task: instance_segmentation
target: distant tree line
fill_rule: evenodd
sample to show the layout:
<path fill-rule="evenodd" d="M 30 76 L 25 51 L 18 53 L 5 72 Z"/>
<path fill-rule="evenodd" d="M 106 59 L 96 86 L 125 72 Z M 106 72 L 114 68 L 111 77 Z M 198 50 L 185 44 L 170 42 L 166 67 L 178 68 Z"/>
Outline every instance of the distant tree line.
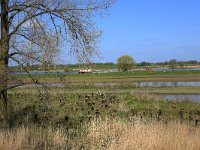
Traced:
<path fill-rule="evenodd" d="M 116 69 L 118 68 L 118 64 L 111 62 L 101 62 L 99 63 L 80 64 L 58 64 L 52 65 L 50 68 L 49 65 L 47 69 L 45 65 L 32 65 L 28 67 L 32 69 L 29 71 L 33 70 L 44 71 L 48 69 L 54 70 L 58 70 L 71 71 L 74 69 L 110 69 Z M 183 61 L 178 61 L 175 59 L 174 59 L 167 61 L 163 62 L 159 62 L 155 63 L 143 61 L 139 63 L 137 63 L 136 62 L 135 67 L 154 67 L 159 66 L 164 67 L 168 67 L 172 68 L 181 67 L 193 65 L 200 65 L 200 61 L 195 60 Z M 18 71 L 22 70 L 23 71 L 21 68 L 21 66 L 10 66 L 11 70 L 16 71 Z M 127 68 L 128 70 L 131 68 Z M 133 66 L 135 66 L 134 65 L 130 65 Z M 124 64 L 123 66 L 125 66 Z"/>
<path fill-rule="evenodd" d="M 167 66 L 171 67 L 169 66 L 174 67 L 172 66 L 176 67 L 178 66 L 182 67 L 192 65 L 200 65 L 200 61 L 194 60 L 182 61 L 178 61 L 175 59 L 171 59 L 171 60 L 163 62 L 160 62 L 154 63 L 142 61 L 141 63 L 137 63 L 137 66 L 150 66 L 154 65 L 163 66 Z"/>

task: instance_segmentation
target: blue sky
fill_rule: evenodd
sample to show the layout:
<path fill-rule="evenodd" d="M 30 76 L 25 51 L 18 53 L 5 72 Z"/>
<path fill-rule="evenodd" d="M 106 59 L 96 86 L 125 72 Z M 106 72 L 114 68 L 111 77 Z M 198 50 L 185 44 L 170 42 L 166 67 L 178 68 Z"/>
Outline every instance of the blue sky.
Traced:
<path fill-rule="evenodd" d="M 98 27 L 103 30 L 103 37 L 99 45 L 102 56 L 102 59 L 95 59 L 95 62 L 116 62 L 117 58 L 122 55 L 126 54 L 130 55 L 138 62 L 144 61 L 155 62 L 164 61 L 172 59 L 183 60 L 196 60 L 200 61 L 200 0 L 117 0 L 113 7 L 110 9 L 109 13 L 110 15 L 103 18 L 98 18 L 96 22 Z"/>

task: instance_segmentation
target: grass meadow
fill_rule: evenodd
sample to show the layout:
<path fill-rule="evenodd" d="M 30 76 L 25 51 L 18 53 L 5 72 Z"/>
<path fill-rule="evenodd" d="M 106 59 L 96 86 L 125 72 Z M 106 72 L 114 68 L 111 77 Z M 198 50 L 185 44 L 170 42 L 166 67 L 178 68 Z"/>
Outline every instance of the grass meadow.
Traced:
<path fill-rule="evenodd" d="M 44 83 L 61 83 L 61 78 L 65 86 L 54 86 L 48 87 L 38 86 L 26 86 L 13 89 L 8 91 L 8 103 L 7 110 L 4 109 L 1 103 L 0 108 L 0 150 L 60 150 L 64 149 L 83 150 L 141 150 L 200 150 L 200 104 L 193 101 L 187 100 L 182 102 L 165 100 L 150 93 L 199 93 L 199 87 L 141 87 L 134 86 L 131 81 L 149 81 L 153 80 L 158 81 L 162 80 L 167 81 L 173 79 L 172 81 L 199 81 L 199 71 L 190 72 L 182 71 L 175 72 L 172 71 L 167 73 L 163 72 L 137 72 L 100 74 L 66 75 L 61 76 L 57 75 L 35 75 Z M 24 81 L 28 81 L 27 75 L 16 75 Z M 106 83 L 101 86 L 95 86 L 95 82 Z M 109 84 L 113 82 L 120 83 L 115 85 Z"/>

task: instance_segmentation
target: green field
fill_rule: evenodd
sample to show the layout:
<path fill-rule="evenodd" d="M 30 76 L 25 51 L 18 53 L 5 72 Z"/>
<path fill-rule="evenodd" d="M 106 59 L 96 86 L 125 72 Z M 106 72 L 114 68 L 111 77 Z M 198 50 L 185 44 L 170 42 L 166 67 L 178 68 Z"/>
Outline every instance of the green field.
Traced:
<path fill-rule="evenodd" d="M 48 87 L 48 89 L 52 89 L 54 92 L 61 93 L 66 90 L 70 93 L 88 93 L 99 91 L 106 93 L 123 93 L 128 92 L 132 93 L 139 90 L 144 91 L 150 93 L 189 93 L 196 94 L 200 93 L 200 87 L 180 87 L 176 86 L 176 82 L 200 82 L 200 71 L 185 71 L 180 71 L 148 71 L 126 72 L 120 72 L 104 73 L 82 74 L 53 74 L 31 75 L 35 80 L 36 78 L 39 83 L 57 84 L 61 84 L 63 87 L 57 86 Z M 140 82 L 163 82 L 163 85 L 159 87 L 154 86 L 150 87 L 139 87 L 135 85 L 140 83 Z M 24 87 L 15 89 L 15 92 L 37 92 L 38 88 L 31 86 Z M 16 79 L 20 79 L 24 82 L 31 83 L 32 81 L 28 75 L 16 75 Z M 173 84 L 172 87 L 167 87 L 164 82 L 174 82 L 174 86 Z"/>
<path fill-rule="evenodd" d="M 19 94 L 15 93 L 9 94 L 10 101 L 8 106 L 9 110 L 9 118 L 13 126 L 22 124 L 34 123 L 45 126 L 52 125 L 63 125 L 68 128 L 73 128 L 79 125 L 80 122 L 86 121 L 91 118 L 98 116 L 104 117 L 109 116 L 117 117 L 126 119 L 130 119 L 136 116 L 140 116 L 146 118 L 166 120 L 168 121 L 176 119 L 181 119 L 185 121 L 191 121 L 189 116 L 195 119 L 198 115 L 198 111 L 200 111 L 200 105 L 196 103 L 188 102 L 177 102 L 167 101 L 161 100 L 155 97 L 141 91 L 133 93 L 123 93 L 125 94 L 117 93 L 104 94 L 100 93 L 83 93 L 75 94 L 71 93 L 53 94 L 49 93 L 40 95 L 38 94 L 23 93 Z M 180 111 L 183 111 L 184 114 L 182 118 L 180 118 Z"/>
<path fill-rule="evenodd" d="M 124 81 L 200 81 L 200 70 L 185 71 L 181 70 L 181 71 L 142 71 L 126 72 L 122 72 L 102 73 L 82 74 L 62 74 L 56 73 L 50 74 L 30 75 L 34 78 L 37 78 L 39 81 L 44 82 L 59 82 L 61 78 L 62 79 L 63 79 L 70 82 L 108 82 L 119 81 L 117 82 Z M 25 81 L 30 81 L 30 76 L 25 74 L 22 75 L 15 75 L 17 79 L 18 78 Z"/>
<path fill-rule="evenodd" d="M 86 141 L 88 130 L 93 130 L 105 123 L 103 128 L 110 129 L 116 124 L 115 122 L 110 128 L 109 124 L 111 120 L 115 121 L 119 120 L 123 125 L 134 124 L 139 120 L 140 122 L 138 127 L 155 123 L 154 127 L 158 127 L 155 125 L 164 125 L 165 130 L 172 123 L 172 127 L 176 127 L 180 122 L 181 127 L 185 125 L 189 126 L 191 130 L 200 128 L 200 104 L 188 99 L 182 102 L 164 100 L 161 97 L 154 94 L 200 94 L 200 87 L 182 87 L 174 85 L 170 87 L 165 85 L 158 87 L 154 86 L 148 87 L 137 87 L 132 83 L 137 82 L 159 81 L 162 82 L 168 81 L 172 82 L 185 81 L 200 81 L 200 71 L 139 71 L 135 72 L 98 73 L 90 74 L 64 74 L 32 75 L 33 78 L 39 80 L 36 82 L 44 84 L 43 86 L 27 85 L 8 90 L 8 102 L 7 111 L 3 108 L 2 101 L 0 107 L 0 128 L 7 129 L 5 134 L 0 135 L 0 137 L 9 137 L 9 135 L 16 138 L 23 137 L 21 133 L 26 131 L 30 134 L 28 139 L 38 139 L 48 143 L 48 147 L 52 147 L 51 143 L 47 141 L 53 141 L 54 145 L 58 145 L 56 138 L 59 130 L 60 139 L 68 137 L 72 143 L 68 140 L 69 148 L 74 143 L 73 147 L 90 147 L 91 150 L 92 144 L 85 143 Z M 28 75 L 14 75 L 16 79 L 25 82 L 32 83 Z M 67 146 L 64 141 L 61 146 Z M 100 136 L 98 140 L 104 140 Z M 95 130 L 94 134 L 100 133 Z M 110 138 L 109 134 L 105 141 Z M 17 131 L 21 131 L 18 136 Z M 66 134 L 60 134 L 61 131 Z M 52 85 L 46 86 L 47 83 Z M 47 138 L 52 137 L 56 136 L 55 138 Z M 95 121 L 95 126 L 93 126 Z"/>
<path fill-rule="evenodd" d="M 16 120 L 21 119 L 20 116 L 22 112 L 27 120 L 22 119 L 21 124 L 27 121 L 38 123 L 44 119 L 44 114 L 49 115 L 47 121 L 46 119 L 47 124 L 50 123 L 57 124 L 57 122 L 61 122 L 61 124 L 70 123 L 65 121 L 65 115 L 69 117 L 71 121 L 70 126 L 75 124 L 80 121 L 80 118 L 89 118 L 101 114 L 104 116 L 112 114 L 114 111 L 114 115 L 123 118 L 123 116 L 127 118 L 132 112 L 130 111 L 135 111 L 139 114 L 151 115 L 153 113 L 155 117 L 157 112 L 162 111 L 162 116 L 171 119 L 177 119 L 180 109 L 183 109 L 185 113 L 184 120 L 188 120 L 188 116 L 190 112 L 200 111 L 200 105 L 192 102 L 174 102 L 164 101 L 157 97 L 150 95 L 153 94 L 175 93 L 188 94 L 199 94 L 200 87 L 180 87 L 176 86 L 168 87 L 164 86 L 158 87 L 138 87 L 131 83 L 138 81 L 200 81 L 200 71 L 140 71 L 136 72 L 127 72 L 105 73 L 83 74 L 64 74 L 32 75 L 43 83 L 62 83 L 62 86 L 42 86 L 38 87 L 27 85 L 27 86 L 15 88 L 8 91 L 9 95 L 9 107 L 11 111 L 10 115 L 11 119 L 18 118 Z M 25 82 L 29 82 L 30 80 L 28 75 L 16 75 L 17 78 Z M 102 84 L 104 86 L 97 86 L 96 83 Z M 12 116 L 13 114 L 20 115 L 18 116 Z M 113 83 L 117 83 L 116 85 L 111 84 Z M 176 107 L 173 107 L 175 103 Z"/>
<path fill-rule="evenodd" d="M 199 141 L 199 130 L 200 104 L 184 101 L 186 102 L 165 101 L 149 95 L 142 92 L 117 94 L 115 93 L 110 94 L 94 93 L 78 93 L 80 94 L 59 93 L 51 94 L 53 93 L 33 94 L 29 93 L 25 94 L 23 93 L 19 94 L 15 93 L 9 94 L 9 103 L 7 112 L 7 119 L 1 116 L 0 149 L 7 147 L 14 149 L 16 146 L 16 141 L 20 141 L 17 144 L 20 149 L 44 149 L 47 147 L 50 149 L 78 149 L 84 148 L 91 149 L 107 149 L 111 143 L 120 141 L 123 131 L 131 135 L 136 134 L 130 142 L 131 143 L 141 135 L 143 135 L 142 140 L 138 145 L 141 146 L 144 141 L 149 141 L 149 138 L 152 138 L 159 133 L 159 139 L 165 135 L 167 136 L 162 140 L 171 139 L 173 135 L 178 137 L 176 139 L 188 137 L 188 140 L 198 137 L 196 141 L 192 140 L 188 144 L 195 143 L 195 147 Z M 9 122 L 9 126 L 5 123 L 5 119 Z M 191 138 L 187 136 L 191 134 Z M 128 135 L 124 140 L 127 140 Z M 117 148 L 116 146 L 113 150 Z"/>

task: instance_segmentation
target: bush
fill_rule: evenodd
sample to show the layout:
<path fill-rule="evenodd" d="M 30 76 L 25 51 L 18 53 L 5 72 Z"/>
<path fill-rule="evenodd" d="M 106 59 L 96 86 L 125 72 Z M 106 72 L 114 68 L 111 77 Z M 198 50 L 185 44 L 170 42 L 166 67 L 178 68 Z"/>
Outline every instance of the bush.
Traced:
<path fill-rule="evenodd" d="M 123 71 L 124 72 L 134 68 L 135 64 L 135 63 L 134 59 L 130 56 L 129 55 L 126 55 L 119 57 L 117 60 L 118 69 Z"/>

